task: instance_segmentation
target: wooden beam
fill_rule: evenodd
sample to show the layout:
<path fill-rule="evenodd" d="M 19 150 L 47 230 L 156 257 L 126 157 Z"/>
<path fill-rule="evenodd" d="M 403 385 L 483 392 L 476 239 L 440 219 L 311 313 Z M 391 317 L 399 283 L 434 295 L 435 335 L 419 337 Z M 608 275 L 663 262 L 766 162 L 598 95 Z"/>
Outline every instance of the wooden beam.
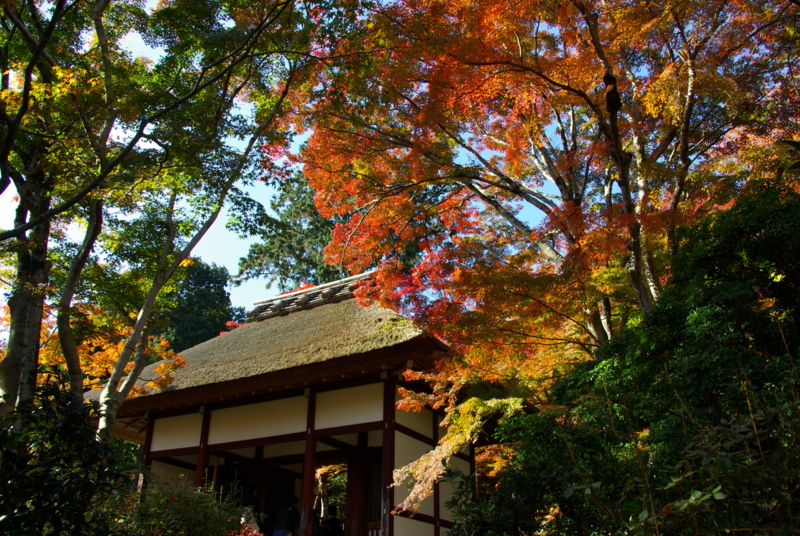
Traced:
<path fill-rule="evenodd" d="M 348 425 L 315 430 L 315 435 L 318 439 L 324 437 L 329 437 L 339 435 L 343 435 L 380 430 L 383 428 L 383 421 L 374 421 L 370 422 Z"/>
<path fill-rule="evenodd" d="M 315 424 L 316 392 L 311 388 L 308 397 L 308 407 L 305 452 L 303 462 L 302 495 L 300 513 L 301 517 L 299 531 L 301 536 L 312 536 L 313 519 L 313 507 L 315 480 L 316 458 L 316 438 L 314 432 Z"/>
<path fill-rule="evenodd" d="M 430 524 L 434 524 L 434 517 L 432 516 L 420 513 L 413 513 L 406 511 L 402 511 L 396 515 L 407 518 L 416 520 L 421 522 Z M 454 523 L 450 521 L 444 520 L 440 520 L 441 526 L 447 529 L 452 529 Z"/>
<path fill-rule="evenodd" d="M 305 459 L 305 452 L 299 454 L 278 456 L 274 457 L 264 458 L 260 460 L 247 459 L 249 463 L 258 463 L 267 466 L 276 466 L 303 463 Z M 318 462 L 331 463 L 342 462 L 346 461 L 347 454 L 337 450 L 329 450 L 315 453 L 315 460 Z"/>
<path fill-rule="evenodd" d="M 437 441 L 405 426 L 397 423 L 395 425 L 395 430 L 404 434 L 430 446 L 437 446 Z"/>
<path fill-rule="evenodd" d="M 195 487 L 200 487 L 205 484 L 206 470 L 208 466 L 209 456 L 209 452 L 207 446 L 210 426 L 211 412 L 207 407 L 200 407 L 203 415 L 201 430 L 200 443 L 198 453 L 197 467 L 195 477 Z"/>
<path fill-rule="evenodd" d="M 306 384 L 313 385 L 322 382 L 323 378 L 338 378 L 342 375 L 360 375 L 362 370 L 393 369 L 405 364 L 409 358 L 424 368 L 433 365 L 432 355 L 442 350 L 439 343 L 430 337 L 422 335 L 413 339 L 388 348 L 384 348 L 356 355 L 345 356 L 320 363 L 311 364 L 224 382 L 168 391 L 152 395 L 138 397 L 126 400 L 120 408 L 118 418 L 125 418 L 142 415 L 147 411 L 171 411 L 175 409 L 201 405 L 213 400 L 245 393 L 267 394 L 272 390 L 279 392 L 291 388 L 301 388 Z M 251 398 L 241 398 L 231 405 L 250 403 Z"/>
<path fill-rule="evenodd" d="M 213 454 L 218 457 L 227 460 L 234 462 L 243 463 L 251 463 L 255 460 L 238 454 L 224 451 L 215 451 Z"/>
<path fill-rule="evenodd" d="M 150 459 L 158 459 L 162 458 L 179 456 L 197 454 L 199 450 L 199 447 L 183 447 L 185 448 L 167 449 L 156 451 L 152 451 L 150 454 Z"/>
<path fill-rule="evenodd" d="M 306 432 L 299 432 L 295 433 L 274 436 L 214 444 L 209 445 L 210 452 L 235 450 L 253 447 L 257 447 L 260 445 L 267 445 L 299 441 L 303 441 L 306 436 Z"/>
<path fill-rule="evenodd" d="M 395 393 L 396 389 L 393 377 L 387 377 L 384 384 L 383 419 L 382 467 L 381 482 L 382 491 L 381 504 L 381 536 L 394 536 L 392 512 L 394 508 L 394 489 L 391 485 L 393 481 L 393 476 L 395 452 Z"/>

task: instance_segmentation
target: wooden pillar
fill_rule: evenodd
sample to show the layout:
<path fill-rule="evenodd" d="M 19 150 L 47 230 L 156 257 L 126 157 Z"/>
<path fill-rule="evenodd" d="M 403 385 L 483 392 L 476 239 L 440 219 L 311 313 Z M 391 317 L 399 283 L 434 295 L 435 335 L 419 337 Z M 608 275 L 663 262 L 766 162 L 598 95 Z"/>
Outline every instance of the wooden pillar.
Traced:
<path fill-rule="evenodd" d="M 347 500 L 348 508 L 345 531 L 346 536 L 366 536 L 368 489 L 370 460 L 368 454 L 368 436 L 367 432 L 360 432 L 358 436 L 357 454 L 349 456 L 347 482 Z"/>
<path fill-rule="evenodd" d="M 144 417 L 147 419 L 146 432 L 144 444 L 143 460 L 143 464 L 146 469 L 150 468 L 152 462 L 150 454 L 153 436 L 155 418 L 151 414 L 147 413 Z"/>
<path fill-rule="evenodd" d="M 389 375 L 384 384 L 384 399 L 383 418 L 384 422 L 382 452 L 382 476 L 381 481 L 382 487 L 381 510 L 381 536 L 393 536 L 393 517 L 391 513 L 394 508 L 394 489 L 391 485 L 393 481 L 393 476 L 395 452 L 395 406 L 396 386 L 393 378 Z"/>
<path fill-rule="evenodd" d="M 473 479 L 473 483 L 474 495 L 476 499 L 478 498 L 480 493 L 480 489 L 475 458 L 475 449 L 473 444 L 470 444 L 468 454 L 469 452 L 469 456 L 470 470 Z"/>
<path fill-rule="evenodd" d="M 142 473 L 139 475 L 139 479 L 137 487 L 139 492 L 142 494 L 142 500 L 144 497 L 144 493 L 146 489 L 150 470 L 152 463 L 151 454 L 150 456 L 155 418 L 149 412 L 144 415 L 147 420 L 145 439 L 143 446 L 143 455 L 142 459 L 143 467 Z"/>
<path fill-rule="evenodd" d="M 440 502 L 440 486 L 438 482 L 435 482 L 433 488 L 434 510 L 434 536 L 440 536 L 441 532 L 440 531 L 441 509 Z M 438 445 L 438 436 L 439 428 L 438 417 L 435 412 L 431 411 L 432 429 L 432 434 L 431 436 L 435 445 Z M 427 411 L 424 408 L 423 411 Z"/>
<path fill-rule="evenodd" d="M 314 389 L 309 389 L 308 396 L 307 430 L 303 466 L 302 489 L 302 495 L 300 503 L 300 510 L 301 518 L 299 532 L 300 536 L 312 536 L 312 523 L 314 495 L 316 462 L 315 459 L 316 450 L 315 425 L 315 414 L 316 398 Z"/>
<path fill-rule="evenodd" d="M 266 468 L 263 462 L 264 454 L 264 445 L 258 445 L 255 449 L 254 461 L 256 460 L 256 469 L 258 476 L 257 494 L 258 508 L 258 512 L 265 512 L 265 507 L 266 487 L 268 484 L 268 480 L 266 477 L 267 473 Z"/>
<path fill-rule="evenodd" d="M 204 406 L 201 406 L 200 410 L 203 416 L 201 430 L 200 443 L 197 460 L 195 479 L 194 483 L 195 487 L 200 487 L 204 485 L 205 481 L 205 474 L 209 459 L 209 453 L 207 447 L 210 426 L 211 410 Z"/>

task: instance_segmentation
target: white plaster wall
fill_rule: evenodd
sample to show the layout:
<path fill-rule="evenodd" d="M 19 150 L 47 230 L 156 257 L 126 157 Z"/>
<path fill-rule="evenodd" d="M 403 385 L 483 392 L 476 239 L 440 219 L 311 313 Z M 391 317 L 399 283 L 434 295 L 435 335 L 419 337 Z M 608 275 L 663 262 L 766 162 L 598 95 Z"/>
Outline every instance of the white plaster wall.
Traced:
<path fill-rule="evenodd" d="M 322 429 L 383 420 L 383 383 L 377 383 L 367 385 L 324 392 L 317 394 L 316 405 L 315 428 Z"/>
<path fill-rule="evenodd" d="M 434 536 L 434 525 L 426 523 L 413 519 L 398 516 L 394 516 L 394 536 Z"/>
<path fill-rule="evenodd" d="M 428 408 L 424 408 L 418 412 L 407 412 L 399 409 L 395 411 L 395 419 L 397 423 L 407 427 L 427 437 L 432 437 L 432 432 L 433 422 L 432 420 L 433 414 Z"/>
<path fill-rule="evenodd" d="M 176 484 L 182 475 L 185 482 L 193 486 L 195 475 L 195 471 L 181 468 L 154 460 L 151 466 L 151 473 L 156 476 L 156 485 L 163 485 L 167 486 Z"/>
<path fill-rule="evenodd" d="M 307 420 L 307 397 L 296 397 L 216 410 L 212 412 L 209 433 L 209 444 L 214 444 L 281 435 L 305 431 Z"/>
<path fill-rule="evenodd" d="M 229 450 L 226 451 L 228 452 L 249 458 L 254 458 L 255 456 L 256 447 L 250 447 L 246 448 Z"/>
<path fill-rule="evenodd" d="M 395 454 L 394 467 L 399 468 L 404 466 L 432 450 L 431 446 L 407 436 L 400 432 L 395 432 Z M 423 501 L 418 510 L 419 513 L 434 516 L 434 498 L 431 496 Z M 401 503 L 409 494 L 409 490 L 405 486 L 395 487 L 395 504 Z"/>
<path fill-rule="evenodd" d="M 452 521 L 452 517 L 450 511 L 446 508 L 445 503 L 451 499 L 453 494 L 453 486 L 445 481 L 439 483 L 440 513 L 440 517 L 443 519 Z M 464 475 L 469 476 L 471 471 L 470 463 L 459 458 L 451 457 L 448 463 L 448 466 L 454 469 L 461 471 Z"/>
<path fill-rule="evenodd" d="M 203 415 L 199 413 L 185 415 L 156 419 L 154 423 L 152 440 L 151 445 L 151 451 L 156 451 L 199 446 Z"/>

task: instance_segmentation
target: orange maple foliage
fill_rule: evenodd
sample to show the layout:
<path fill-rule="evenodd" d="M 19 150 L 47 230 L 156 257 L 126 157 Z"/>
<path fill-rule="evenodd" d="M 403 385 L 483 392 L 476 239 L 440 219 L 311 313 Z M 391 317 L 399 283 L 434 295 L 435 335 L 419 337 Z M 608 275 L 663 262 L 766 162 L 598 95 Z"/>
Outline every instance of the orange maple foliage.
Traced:
<path fill-rule="evenodd" d="M 504 377 L 510 372 L 544 378 L 584 358 L 656 301 L 677 247 L 676 226 L 696 220 L 732 199 L 748 175 L 768 171 L 769 149 L 776 139 L 797 133 L 796 112 L 800 100 L 780 62 L 790 54 L 791 40 L 782 21 L 798 15 L 787 2 L 590 3 L 525 0 L 510 4 L 487 0 L 466 3 L 447 0 L 410 0 L 382 4 L 370 20 L 371 32 L 341 52 L 370 49 L 370 62 L 354 61 L 346 75 L 327 79 L 328 94 L 314 112 L 314 130 L 301 157 L 322 215 L 351 214 L 349 223 L 338 225 L 326 253 L 329 262 L 346 264 L 353 274 L 378 264 L 374 285 L 365 285 L 358 295 L 408 313 L 463 354 L 474 374 Z M 768 126 L 753 112 L 757 108 L 771 110 Z"/>
<path fill-rule="evenodd" d="M 786 1 L 601 2 L 533 0 L 513 1 L 401 0 L 379 4 L 368 21 L 370 32 L 344 45 L 340 53 L 354 60 L 319 83 L 328 91 L 312 113 L 313 131 L 300 158 L 322 215 L 350 215 L 349 222 L 337 226 L 325 253 L 329 262 L 344 264 L 353 274 L 377 265 L 377 273 L 357 291 L 361 301 L 375 301 L 409 315 L 452 347 L 459 359 L 441 363 L 433 374 L 418 378 L 447 384 L 425 402 L 453 406 L 460 385 L 483 382 L 522 386 L 530 403 L 547 403 L 547 387 L 580 360 L 592 359 L 594 350 L 653 309 L 680 243 L 676 230 L 730 204 L 747 180 L 773 173 L 779 154 L 773 147 L 777 139 L 797 137 L 800 100 L 795 72 L 798 67 L 791 27 L 799 22 L 798 8 Z M 426 482 L 442 465 L 432 458 L 411 476 Z"/>
<path fill-rule="evenodd" d="M 128 338 L 131 328 L 128 324 L 90 304 L 81 304 L 76 307 L 76 318 L 80 318 L 77 330 L 81 335 L 78 346 L 78 350 L 81 366 L 84 376 L 84 388 L 102 390 L 104 378 L 109 377 L 116 363 L 117 358 Z M 162 337 L 150 337 L 147 353 L 151 362 L 162 362 L 154 369 L 159 375 L 156 379 L 146 382 L 146 387 L 152 389 L 163 389 L 172 383 L 175 372 L 186 364 L 186 360 L 173 352 L 167 340 Z M 66 374 L 66 366 L 59 342 L 54 309 L 51 305 L 45 305 L 40 340 L 39 364 L 61 374 Z M 9 321 L 9 311 L 6 305 L 0 317 L 0 327 L 7 329 Z M 135 386 L 131 396 L 138 396 L 148 393 L 145 387 Z M 40 375 L 37 380 L 41 383 L 47 381 L 47 376 Z M 126 367 L 126 373 L 134 366 L 132 361 Z M 4 351 L 0 350 L 0 361 L 4 356 Z"/>

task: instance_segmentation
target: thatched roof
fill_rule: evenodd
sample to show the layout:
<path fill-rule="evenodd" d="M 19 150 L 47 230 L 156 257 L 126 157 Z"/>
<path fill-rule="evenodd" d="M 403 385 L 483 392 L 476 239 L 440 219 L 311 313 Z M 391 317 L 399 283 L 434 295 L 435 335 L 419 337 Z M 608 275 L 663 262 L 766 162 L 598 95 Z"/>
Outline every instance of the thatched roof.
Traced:
<path fill-rule="evenodd" d="M 374 306 L 361 308 L 353 298 L 337 303 L 328 304 L 282 316 L 277 316 L 261 321 L 251 322 L 180 353 L 189 363 L 176 373 L 174 383 L 165 390 L 172 391 L 230 381 L 327 361 L 345 356 L 361 354 L 399 344 L 423 335 L 422 331 L 407 320 L 393 312 Z M 156 365 L 152 365 L 142 374 L 144 380 L 153 376 L 152 370 Z"/>
<path fill-rule="evenodd" d="M 342 381 L 387 370 L 397 372 L 411 366 L 432 367 L 434 356 L 447 348 L 406 319 L 393 312 L 376 306 L 361 307 L 353 297 L 352 291 L 365 274 L 257 302 L 246 324 L 180 353 L 187 361 L 186 366 L 176 372 L 173 383 L 165 389 L 127 400 L 120 409 L 120 418 L 136 417 L 150 411 L 170 409 L 299 388 L 321 382 Z M 146 368 L 137 383 L 142 386 L 159 375 L 154 372 L 157 363 Z"/>

